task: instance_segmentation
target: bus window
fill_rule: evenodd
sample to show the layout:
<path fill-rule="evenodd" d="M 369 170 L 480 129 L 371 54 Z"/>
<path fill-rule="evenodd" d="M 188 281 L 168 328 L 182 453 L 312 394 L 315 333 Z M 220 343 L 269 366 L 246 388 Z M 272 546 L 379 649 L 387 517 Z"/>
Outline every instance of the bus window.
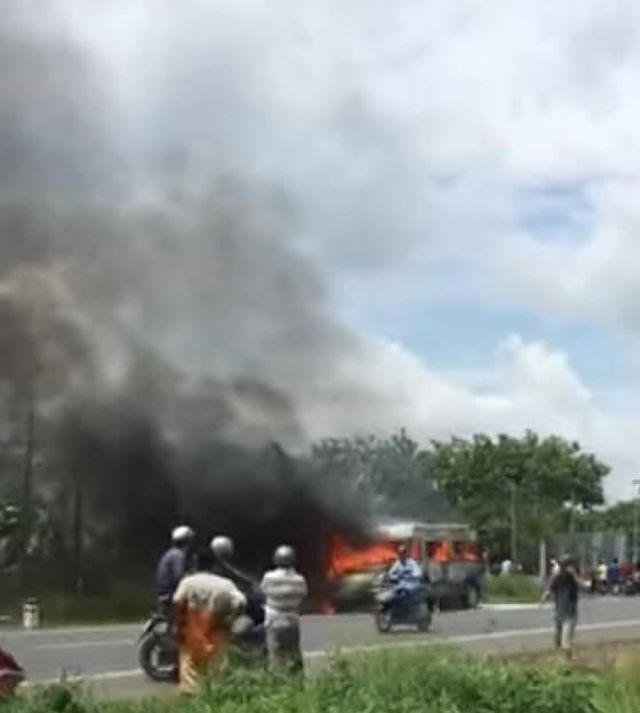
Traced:
<path fill-rule="evenodd" d="M 429 559 L 433 561 L 443 563 L 449 561 L 451 558 L 451 549 L 448 542 L 444 541 L 430 542 L 428 547 Z"/>

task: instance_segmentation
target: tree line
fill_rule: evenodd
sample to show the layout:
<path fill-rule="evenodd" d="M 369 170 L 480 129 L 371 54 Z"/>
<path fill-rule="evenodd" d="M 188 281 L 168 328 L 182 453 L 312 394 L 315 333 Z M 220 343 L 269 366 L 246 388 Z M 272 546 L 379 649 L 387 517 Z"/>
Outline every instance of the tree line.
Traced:
<path fill-rule="evenodd" d="M 318 490 L 330 490 L 335 503 L 340 499 L 363 518 L 406 517 L 430 521 L 461 520 L 476 529 L 481 543 L 497 557 L 508 557 L 532 564 L 537 556 L 538 543 L 556 532 L 629 524 L 634 509 L 625 504 L 603 511 L 603 482 L 610 468 L 575 442 L 556 436 L 541 437 L 530 430 L 521 436 L 478 434 L 472 437 L 417 443 L 404 429 L 387 437 L 378 436 L 329 438 L 314 444 L 306 455 L 289 459 L 285 483 L 278 474 L 281 490 L 294 492 L 297 484 L 313 480 Z M 61 564 L 77 582 L 83 562 L 91 562 L 92 552 L 99 558 L 114 551 L 110 574 L 118 577 L 118 570 L 126 570 L 127 558 L 148 567 L 145 556 L 163 543 L 170 523 L 159 522 L 147 548 L 133 553 L 131 525 L 123 531 L 117 517 L 96 519 L 88 514 L 115 507 L 129 519 L 136 512 L 135 493 L 157 497 L 164 481 L 154 478 L 154 461 L 140 465 L 139 438 L 134 453 L 136 467 L 129 470 L 126 478 L 117 478 L 117 459 L 104 472 L 107 488 L 84 492 L 79 476 L 63 482 L 55 468 L 47 474 L 46 450 L 33 441 L 33 425 L 27 420 L 21 447 L 5 448 L 0 459 L 0 569 L 19 573 L 25 560 Z M 203 489 L 190 499 L 197 505 L 207 496 Z M 96 444 L 88 456 L 105 457 Z M 96 502 L 87 502 L 95 491 Z M 131 481 L 144 477 L 144 484 Z M 215 454 L 207 462 L 218 461 Z"/>

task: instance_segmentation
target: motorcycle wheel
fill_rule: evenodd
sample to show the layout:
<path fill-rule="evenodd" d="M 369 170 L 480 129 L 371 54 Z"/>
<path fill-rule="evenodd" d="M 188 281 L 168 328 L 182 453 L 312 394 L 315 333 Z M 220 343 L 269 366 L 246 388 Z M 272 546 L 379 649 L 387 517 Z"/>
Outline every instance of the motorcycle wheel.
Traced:
<path fill-rule="evenodd" d="M 376 612 L 375 617 L 375 621 L 377 629 L 381 633 L 389 633 L 392 627 L 392 614 L 390 609 L 381 609 Z"/>
<path fill-rule="evenodd" d="M 178 678 L 178 663 L 177 648 L 171 636 L 164 634 L 150 633 L 139 644 L 139 664 L 146 675 L 152 680 L 158 682 L 176 682 Z"/>

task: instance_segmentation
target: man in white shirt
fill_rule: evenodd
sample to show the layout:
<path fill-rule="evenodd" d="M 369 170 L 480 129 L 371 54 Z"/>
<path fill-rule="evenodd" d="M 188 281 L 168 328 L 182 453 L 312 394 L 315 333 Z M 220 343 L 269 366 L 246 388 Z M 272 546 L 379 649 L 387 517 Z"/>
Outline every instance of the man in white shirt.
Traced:
<path fill-rule="evenodd" d="M 226 651 L 230 626 L 234 617 L 238 615 L 246 603 L 245 597 L 230 580 L 216 575 L 211 572 L 214 562 L 213 554 L 208 548 L 199 553 L 196 572 L 186 576 L 181 580 L 173 597 L 179 654 L 179 671 L 180 687 L 182 692 L 193 692 L 197 687 L 198 679 L 209 674 Z"/>
<path fill-rule="evenodd" d="M 301 672 L 303 668 L 303 660 L 300 642 L 300 613 L 301 605 L 308 592 L 306 579 L 295 570 L 295 553 L 292 547 L 284 545 L 277 548 L 274 554 L 275 569 L 268 571 L 264 576 L 261 587 L 266 599 L 266 624 L 267 644 L 270 666 L 275 670 L 291 672 Z"/>

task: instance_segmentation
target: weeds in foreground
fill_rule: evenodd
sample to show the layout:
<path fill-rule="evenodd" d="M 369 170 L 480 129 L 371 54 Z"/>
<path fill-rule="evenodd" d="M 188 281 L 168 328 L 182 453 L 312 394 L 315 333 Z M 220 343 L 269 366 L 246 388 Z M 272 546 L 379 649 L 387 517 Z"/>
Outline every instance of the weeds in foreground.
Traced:
<path fill-rule="evenodd" d="M 394 652 L 358 657 L 336 658 L 327 670 L 303 684 L 253 671 L 230 670 L 220 678 L 209 681 L 197 696 L 114 703 L 100 703 L 82 694 L 77 688 L 61 685 L 47 688 L 7 705 L 6 713 L 361 713 L 529 713 L 640 713 L 640 689 L 633 676 L 614 670 L 601 674 L 581 672 L 564 667 L 537 667 L 522 663 L 481 661 L 445 650 L 435 649 L 428 651 Z"/>

